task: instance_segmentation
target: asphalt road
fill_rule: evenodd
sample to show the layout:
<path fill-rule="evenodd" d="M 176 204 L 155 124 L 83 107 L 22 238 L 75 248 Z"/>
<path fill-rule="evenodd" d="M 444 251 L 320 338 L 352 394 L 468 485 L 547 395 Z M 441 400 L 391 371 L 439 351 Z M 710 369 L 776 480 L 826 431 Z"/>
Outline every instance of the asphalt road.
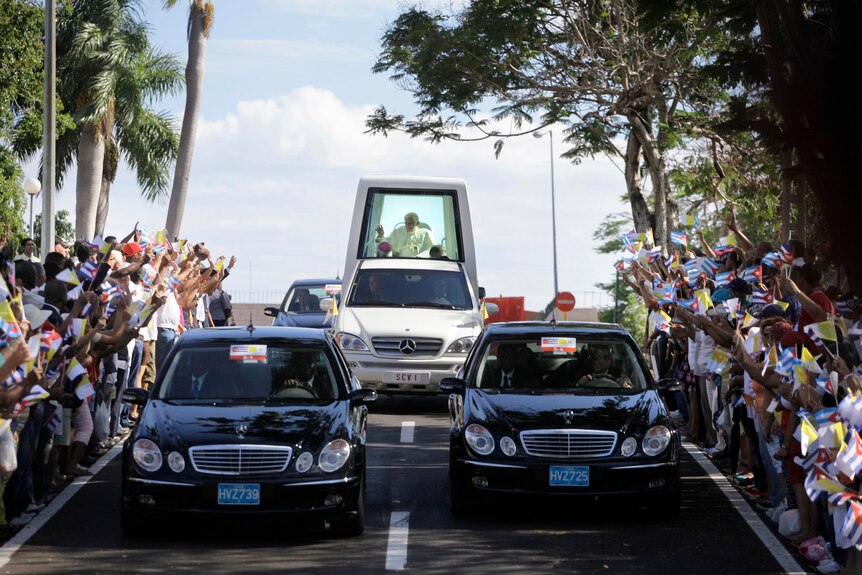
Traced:
<path fill-rule="evenodd" d="M 722 573 L 745 574 L 786 572 L 725 495 L 691 455 L 683 454 L 683 509 L 678 520 L 654 521 L 644 512 L 611 503 L 510 502 L 501 500 L 490 504 L 481 518 L 459 521 L 450 516 L 448 498 L 448 419 L 444 398 L 418 400 L 383 400 L 373 407 L 369 423 L 369 457 L 366 531 L 362 537 L 343 540 L 331 538 L 324 530 L 296 528 L 286 520 L 260 523 L 247 521 L 168 522 L 150 538 L 133 541 L 122 536 L 119 521 L 120 458 L 113 459 L 17 550 L 0 569 L 4 573 L 99 573 L 315 573 L 338 574 L 377 573 L 400 569 L 417 573 L 466 574 L 655 573 Z"/>

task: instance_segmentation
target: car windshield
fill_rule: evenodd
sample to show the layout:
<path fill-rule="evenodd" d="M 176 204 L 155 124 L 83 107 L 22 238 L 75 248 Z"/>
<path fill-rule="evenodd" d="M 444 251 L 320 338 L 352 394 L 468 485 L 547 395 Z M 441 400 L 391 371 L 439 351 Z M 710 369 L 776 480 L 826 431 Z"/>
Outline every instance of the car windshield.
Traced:
<path fill-rule="evenodd" d="M 359 271 L 356 276 L 350 298 L 350 306 L 404 307 L 422 307 L 459 310 L 472 309 L 472 304 L 463 274 L 452 271 L 395 269 L 368 269 Z"/>
<path fill-rule="evenodd" d="M 339 384 L 330 361 L 323 348 L 303 347 L 285 345 L 224 343 L 199 347 L 184 347 L 174 355 L 156 395 L 161 400 L 282 402 L 332 401 L 340 396 Z"/>
<path fill-rule="evenodd" d="M 324 313 L 319 306 L 322 299 L 335 297 L 338 304 L 340 304 L 341 292 L 341 284 L 320 284 L 318 285 L 305 285 L 293 287 L 288 293 L 284 299 L 282 305 L 282 312 L 301 314 L 316 313 Z"/>
<path fill-rule="evenodd" d="M 646 389 L 646 381 L 640 364 L 630 346 L 623 339 L 598 339 L 551 334 L 516 340 L 491 341 L 483 350 L 476 379 L 476 387 L 503 392 L 524 393 L 636 393 Z"/>

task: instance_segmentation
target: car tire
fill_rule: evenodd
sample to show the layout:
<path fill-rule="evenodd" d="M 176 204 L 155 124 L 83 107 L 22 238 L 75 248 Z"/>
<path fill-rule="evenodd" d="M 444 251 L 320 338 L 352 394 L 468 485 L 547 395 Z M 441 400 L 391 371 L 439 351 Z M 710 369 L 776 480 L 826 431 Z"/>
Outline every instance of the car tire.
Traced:
<path fill-rule="evenodd" d="M 657 519 L 662 520 L 672 520 L 678 518 L 681 510 L 681 489 L 677 483 L 667 489 L 664 493 L 654 496 L 648 505 L 648 509 L 651 515 Z"/>
<path fill-rule="evenodd" d="M 147 535 L 151 533 L 150 526 L 150 521 L 140 513 L 131 510 L 124 506 L 121 509 L 121 529 L 124 536 L 130 538 L 139 538 Z"/>
<path fill-rule="evenodd" d="M 347 538 L 359 536 L 364 532 L 364 524 L 365 510 L 364 506 L 365 492 L 365 482 L 363 478 L 362 484 L 357 488 L 355 515 L 347 519 L 335 521 L 331 523 L 331 531 L 337 538 Z"/>
<path fill-rule="evenodd" d="M 476 502 L 470 491 L 469 487 L 459 478 L 453 474 L 450 478 L 450 507 L 452 515 L 457 518 L 469 518 L 475 515 L 477 508 Z"/>

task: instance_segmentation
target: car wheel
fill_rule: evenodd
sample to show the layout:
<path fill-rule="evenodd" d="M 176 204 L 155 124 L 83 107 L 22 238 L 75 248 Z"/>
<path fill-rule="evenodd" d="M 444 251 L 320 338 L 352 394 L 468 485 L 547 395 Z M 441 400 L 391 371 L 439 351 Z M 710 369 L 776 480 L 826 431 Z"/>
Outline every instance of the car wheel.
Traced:
<path fill-rule="evenodd" d="M 651 515 L 660 520 L 668 520 L 678 518 L 681 510 L 681 489 L 677 483 L 667 489 L 664 493 L 654 496 L 648 506 Z"/>
<path fill-rule="evenodd" d="M 364 517 L 365 513 L 364 504 L 365 491 L 364 487 L 365 483 L 364 478 L 357 490 L 355 515 L 347 519 L 332 522 L 331 527 L 331 531 L 336 537 L 345 538 L 359 536 L 364 532 Z"/>
<path fill-rule="evenodd" d="M 475 515 L 477 507 L 475 499 L 475 495 L 471 493 L 468 487 L 461 479 L 454 475 L 450 476 L 450 506 L 452 515 L 457 518 L 468 518 Z"/>
<path fill-rule="evenodd" d="M 150 526 L 150 521 L 142 515 L 123 506 L 121 509 L 121 529 L 124 536 L 134 538 L 142 537 L 151 533 Z"/>

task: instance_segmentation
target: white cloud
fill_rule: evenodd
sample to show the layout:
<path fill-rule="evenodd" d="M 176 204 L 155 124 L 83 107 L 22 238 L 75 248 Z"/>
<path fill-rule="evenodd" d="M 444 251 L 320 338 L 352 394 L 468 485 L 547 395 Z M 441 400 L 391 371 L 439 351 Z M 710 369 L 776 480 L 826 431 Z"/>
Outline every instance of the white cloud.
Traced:
<path fill-rule="evenodd" d="M 233 111 L 219 118 L 203 118 L 199 125 L 189 193 L 181 235 L 195 241 L 205 240 L 215 254 L 238 255 L 239 262 L 232 290 L 249 290 L 249 267 L 253 290 L 284 291 L 295 278 L 331 275 L 342 268 L 358 177 L 364 174 L 401 174 L 461 177 L 468 181 L 480 279 L 490 295 L 524 295 L 528 309 L 537 309 L 549 302 L 553 289 L 550 195 L 550 157 L 547 139 L 520 138 L 507 142 L 500 159 L 495 159 L 491 142 L 431 144 L 395 133 L 388 138 L 365 135 L 364 119 L 374 106 L 347 106 L 333 92 L 306 86 L 274 98 L 238 102 Z M 577 166 L 555 158 L 559 288 L 575 292 L 597 291 L 593 284 L 613 277 L 613 257 L 593 253 L 592 232 L 607 213 L 628 209 L 618 198 L 624 190 L 624 179 L 608 160 L 585 161 Z M 140 198 L 133 175 L 123 167 L 113 188 L 108 231 L 121 237 L 138 221 L 148 229 L 163 227 L 167 204 L 149 205 Z M 58 207 L 74 211 L 74 173 L 66 177 L 70 187 L 58 196 Z"/>

